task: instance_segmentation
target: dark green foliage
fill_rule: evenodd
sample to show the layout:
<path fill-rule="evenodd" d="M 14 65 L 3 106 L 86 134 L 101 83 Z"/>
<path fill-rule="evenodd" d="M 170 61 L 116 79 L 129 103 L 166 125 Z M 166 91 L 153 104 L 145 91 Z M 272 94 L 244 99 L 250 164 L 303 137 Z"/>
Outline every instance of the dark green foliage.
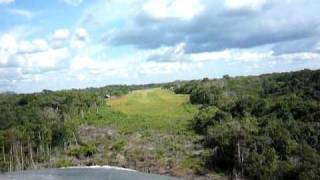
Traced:
<path fill-rule="evenodd" d="M 108 86 L 101 88 L 90 88 L 83 90 L 79 90 L 59 91 L 55 92 L 46 90 L 40 93 L 28 94 L 0 94 L 0 165 L 1 171 L 8 171 L 28 169 L 33 167 L 38 163 L 47 163 L 49 156 L 53 153 L 62 151 L 67 147 L 77 143 L 78 127 L 87 113 L 99 111 L 99 107 L 106 105 L 104 97 L 106 94 L 115 95 L 121 95 L 127 93 L 135 87 L 121 86 Z M 71 152 L 76 155 L 91 156 L 96 151 L 94 147 L 90 146 L 82 146 L 76 149 Z M 137 86 L 137 89 L 142 88 Z"/>
<path fill-rule="evenodd" d="M 123 148 L 127 143 L 125 140 L 119 140 L 116 142 L 115 143 L 112 148 L 114 150 L 117 152 L 121 151 Z"/>
<path fill-rule="evenodd" d="M 176 88 L 179 93 L 190 93 L 190 99 L 192 103 L 203 105 L 191 124 L 191 127 L 199 134 L 203 136 L 202 146 L 211 152 L 209 156 L 205 156 L 207 163 L 207 168 L 218 169 L 228 172 L 235 177 L 243 176 L 252 179 L 320 179 L 320 127 L 319 123 L 320 117 L 319 89 L 320 85 L 320 71 L 302 70 L 304 71 L 296 72 L 264 75 L 257 77 L 240 77 L 232 78 L 228 77 L 218 80 L 193 81 Z M 229 99 L 225 94 L 231 95 Z M 191 90 L 185 87 L 193 87 Z"/>
<path fill-rule="evenodd" d="M 231 117 L 229 114 L 222 111 L 217 108 L 218 107 L 213 106 L 211 107 L 206 107 L 199 111 L 197 115 L 195 116 L 191 126 L 196 132 L 202 134 L 206 134 L 208 130 L 208 128 L 214 125 L 223 123 L 224 122 L 231 119 Z"/>
<path fill-rule="evenodd" d="M 190 102 L 193 104 L 201 104 L 210 105 L 214 103 L 214 94 L 210 92 L 211 91 L 207 88 L 201 87 L 197 87 L 196 89 L 192 90 L 190 97 Z"/>
<path fill-rule="evenodd" d="M 74 156 L 78 158 L 83 158 L 90 157 L 97 152 L 97 150 L 96 146 L 92 145 L 84 145 L 80 146 L 76 146 L 72 148 L 71 149 L 68 153 L 69 155 Z"/>

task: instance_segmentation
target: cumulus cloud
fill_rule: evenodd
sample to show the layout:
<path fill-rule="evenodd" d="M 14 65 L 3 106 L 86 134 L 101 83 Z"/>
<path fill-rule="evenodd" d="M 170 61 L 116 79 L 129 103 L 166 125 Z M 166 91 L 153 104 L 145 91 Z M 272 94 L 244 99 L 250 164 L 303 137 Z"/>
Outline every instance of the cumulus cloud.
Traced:
<path fill-rule="evenodd" d="M 0 49 L 3 51 L 10 53 L 15 53 L 17 50 L 18 45 L 16 41 L 16 38 L 13 36 L 9 34 L 5 34 L 0 37 Z"/>
<path fill-rule="evenodd" d="M 49 50 L 39 52 L 21 55 L 16 55 L 14 58 L 17 63 L 18 66 L 23 68 L 23 72 L 26 73 L 42 73 L 48 71 L 60 69 L 64 64 L 64 62 L 69 56 L 70 55 L 68 49 L 64 48 L 60 49 L 47 49 Z"/>
<path fill-rule="evenodd" d="M 143 5 L 143 9 L 146 13 L 155 18 L 178 18 L 187 20 L 192 18 L 197 15 L 203 11 L 205 7 L 201 4 L 200 0 L 191 0 L 187 1 L 183 0 L 150 0 Z"/>
<path fill-rule="evenodd" d="M 50 43 L 51 47 L 56 48 L 60 48 L 68 46 L 71 48 L 75 49 L 79 49 L 84 48 L 89 41 L 89 34 L 86 29 L 82 28 L 77 28 L 73 31 L 72 31 L 68 29 L 62 28 L 54 31 L 53 33 L 50 37 Z"/>
<path fill-rule="evenodd" d="M 244 50 L 228 50 L 230 49 L 216 52 L 210 52 L 198 53 L 190 54 L 192 60 L 197 62 L 200 61 L 200 62 L 207 61 L 221 61 L 240 62 L 245 62 L 262 61 L 270 59 L 273 55 L 273 51 L 265 52 L 259 52 Z"/>
<path fill-rule="evenodd" d="M 262 8 L 266 3 L 266 1 L 251 1 L 247 0 L 232 4 L 231 1 L 226 1 L 232 9 L 242 8 L 259 9 L 261 13 L 243 17 L 242 15 L 234 16 L 223 15 L 229 8 L 223 8 L 224 1 L 206 1 L 202 1 L 206 8 L 196 16 L 188 21 L 185 21 L 178 18 L 154 18 L 152 14 L 146 14 L 140 13 L 130 20 L 124 27 L 106 35 L 109 38 L 107 43 L 120 46 L 125 45 L 132 45 L 140 49 L 149 49 L 158 48 L 164 46 L 173 46 L 180 43 L 186 43 L 185 51 L 188 53 L 200 52 L 219 51 L 224 49 L 241 48 L 249 48 L 296 40 L 313 37 L 318 39 L 319 31 L 319 20 L 311 13 L 306 14 L 305 11 L 300 10 L 296 7 L 301 3 L 276 2 L 267 10 Z M 320 7 L 320 3 L 311 4 L 306 3 L 305 6 L 310 7 Z M 279 14 L 282 11 L 291 11 L 293 8 L 295 13 L 290 12 Z"/>
<path fill-rule="evenodd" d="M 68 39 L 70 35 L 70 31 L 67 29 L 57 29 L 53 34 L 53 39 L 56 40 L 66 40 Z"/>
<path fill-rule="evenodd" d="M 147 61 L 154 62 L 166 63 L 175 62 L 173 63 L 180 62 L 199 62 L 218 61 L 241 62 L 251 62 L 268 60 L 276 56 L 272 50 L 268 51 L 264 51 L 258 52 L 255 50 L 250 50 L 228 49 L 220 51 L 209 52 L 191 53 L 187 54 L 184 52 L 184 48 L 185 44 L 182 43 L 172 47 L 165 47 L 154 50 L 150 50 L 145 53 Z"/>
<path fill-rule="evenodd" d="M 285 61 L 306 61 L 315 60 L 320 58 L 320 53 L 317 51 L 306 51 L 304 47 L 301 51 L 296 50 L 288 52 L 280 49 L 276 51 L 272 50 L 254 49 L 227 49 L 219 51 L 202 52 L 190 53 L 185 53 L 184 48 L 184 43 L 175 46 L 169 47 L 164 47 L 153 50 L 143 51 L 147 61 L 151 62 L 162 63 L 179 63 L 177 62 L 185 63 L 196 62 L 194 63 L 217 62 L 242 63 L 247 62 L 253 63 L 258 62 L 268 61 L 272 62 Z M 311 44 L 314 45 L 314 43 Z"/>
<path fill-rule="evenodd" d="M 258 10 L 260 9 L 267 4 L 267 0 L 225 0 L 225 4 L 228 9 L 234 10 L 245 9 Z"/>
<path fill-rule="evenodd" d="M 83 1 L 84 0 L 63 0 L 63 2 L 65 2 L 67 4 L 71 5 L 76 6 L 80 5 Z"/>
<path fill-rule="evenodd" d="M 82 28 L 77 28 L 75 32 L 75 34 L 76 38 L 80 40 L 84 40 L 84 41 L 88 39 L 89 35 L 88 37 L 88 31 L 87 33 L 86 29 Z"/>
<path fill-rule="evenodd" d="M 126 63 L 114 61 L 97 61 L 89 57 L 85 56 L 77 56 L 75 57 L 74 57 L 70 65 L 70 71 L 73 72 L 84 73 L 84 72 L 88 74 L 97 76 L 97 75 L 106 77 L 115 76 L 115 75 L 119 77 L 124 76 L 128 76 L 129 71 L 128 67 Z"/>
<path fill-rule="evenodd" d="M 62 69 L 67 67 L 70 62 L 68 61 L 73 58 L 78 52 L 73 50 L 74 48 L 79 49 L 85 46 L 88 40 L 89 36 L 88 32 L 82 28 L 78 28 L 71 34 L 68 29 L 57 29 L 49 38 L 49 40 L 45 39 L 22 39 L 16 35 L 12 34 L 4 34 L 0 36 L 0 68 L 19 68 L 22 74 L 37 74 L 44 73 L 50 71 L 54 71 Z"/>
<path fill-rule="evenodd" d="M 19 49 L 17 53 L 18 54 L 34 53 L 41 52 L 45 51 L 49 49 L 49 46 L 47 41 L 43 39 L 34 39 L 36 40 L 28 41 L 21 41 L 19 44 Z"/>
<path fill-rule="evenodd" d="M 51 34 L 49 42 L 51 47 L 56 48 L 61 48 L 67 46 L 70 40 L 70 38 L 71 34 L 69 30 L 67 29 L 61 28 L 63 29 L 58 29 L 54 31 L 52 35 Z"/>
<path fill-rule="evenodd" d="M 183 43 L 181 43 L 177 45 L 172 47 L 165 47 L 154 50 L 148 51 L 147 55 L 148 53 L 147 61 L 164 62 L 170 62 L 183 61 L 187 61 L 184 50 L 185 44 Z"/>
<path fill-rule="evenodd" d="M 216 77 L 229 73 L 233 75 L 254 74 L 320 67 L 320 21 L 317 12 L 320 7 L 320 3 L 315 0 L 310 1 L 300 0 L 291 1 L 261 0 L 145 0 L 111 0 L 90 2 L 87 6 L 81 8 L 82 14 L 74 27 L 65 28 L 59 23 L 55 22 L 59 29 L 44 29 L 51 31 L 50 35 L 34 32 L 27 35 L 18 35 L 26 29 L 8 33 L 2 32 L 0 36 L 0 90 L 34 91 L 45 88 L 55 89 L 92 86 L 99 86 L 112 83 L 138 83 L 170 81 L 177 79 L 186 79 L 201 78 L 205 76 Z M 15 18 L 32 23 L 33 19 L 27 19 L 35 16 L 22 11 L 10 12 L 27 18 Z M 81 4 L 83 0 L 60 0 L 75 6 Z M 45 16 L 38 17 L 47 20 Z"/>
<path fill-rule="evenodd" d="M 0 4 L 10 4 L 15 2 L 15 0 L 0 0 Z"/>
<path fill-rule="evenodd" d="M 210 52 L 190 54 L 190 58 L 194 61 L 196 62 L 217 61 L 225 61 L 231 63 L 243 63 L 248 62 L 252 63 L 259 62 L 273 62 L 277 64 L 282 64 L 282 61 L 292 62 L 295 61 L 306 61 L 304 62 L 311 61 L 316 61 L 320 58 L 320 54 L 319 53 L 311 52 L 299 52 L 283 54 L 275 54 L 272 50 L 270 51 L 264 51 L 260 52 L 256 51 L 240 50 L 223 50 L 225 51 L 214 52 Z"/>
<path fill-rule="evenodd" d="M 76 48 L 76 49 L 85 47 L 86 44 L 89 40 L 89 35 L 86 29 L 82 28 L 77 28 L 75 31 L 75 32 L 70 43 L 70 45 L 72 48 Z"/>
<path fill-rule="evenodd" d="M 5 34 L 0 37 L 0 67 L 5 68 L 9 68 L 11 67 L 18 68 L 24 73 L 40 73 L 56 69 L 60 67 L 64 64 L 63 61 L 67 59 L 70 54 L 68 48 L 64 48 L 56 49 L 51 48 L 48 43 L 46 39 L 22 40 L 18 39 L 13 35 L 9 34 Z"/>
<path fill-rule="evenodd" d="M 182 71 L 186 72 L 190 71 L 195 70 L 196 66 L 195 64 L 182 62 L 168 62 L 160 63 L 154 62 L 151 62 L 142 64 L 139 67 L 139 74 L 142 75 L 157 75 L 174 74 Z"/>

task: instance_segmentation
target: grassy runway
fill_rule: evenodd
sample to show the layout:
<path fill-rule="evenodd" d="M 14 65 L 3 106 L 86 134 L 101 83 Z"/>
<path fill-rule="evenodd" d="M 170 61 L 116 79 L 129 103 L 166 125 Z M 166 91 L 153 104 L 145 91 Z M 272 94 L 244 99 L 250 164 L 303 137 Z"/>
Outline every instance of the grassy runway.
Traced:
<path fill-rule="evenodd" d="M 99 156 L 98 164 L 109 164 L 119 166 L 123 166 L 143 171 L 147 168 L 152 172 L 157 173 L 164 170 L 168 174 L 180 176 L 184 176 L 198 166 L 201 161 L 192 155 L 194 152 L 193 143 L 198 137 L 187 127 L 197 110 L 196 107 L 190 104 L 188 95 L 177 95 L 170 91 L 157 88 L 153 89 L 138 90 L 117 98 L 113 98 L 106 101 L 106 106 L 101 108 L 97 111 L 87 114 L 84 120 L 85 124 L 103 129 L 105 128 L 114 130 L 113 135 L 100 138 L 93 138 L 90 143 L 95 145 L 101 149 L 104 149 Z"/>
<path fill-rule="evenodd" d="M 171 92 L 166 90 L 162 90 L 158 88 L 153 89 L 135 91 L 125 96 L 115 99 L 110 100 L 106 103 L 111 106 L 112 109 L 131 115 L 142 115 L 150 117 L 156 117 L 161 118 L 164 120 L 168 118 L 171 119 L 182 118 L 190 115 L 190 113 L 195 109 L 190 105 L 188 104 L 189 98 L 187 95 L 177 95 Z"/>
<path fill-rule="evenodd" d="M 182 130 L 185 126 L 187 122 L 191 119 L 196 110 L 196 108 L 189 103 L 189 96 L 185 95 L 177 95 L 172 92 L 167 90 L 163 90 L 159 88 L 150 89 L 134 91 L 127 95 L 118 98 L 107 100 L 107 105 L 111 107 L 111 112 L 104 112 L 109 114 L 103 114 L 103 117 L 106 117 L 108 122 L 116 124 L 119 128 L 127 128 L 133 130 L 137 128 L 141 127 L 149 129 L 170 130 Z"/>

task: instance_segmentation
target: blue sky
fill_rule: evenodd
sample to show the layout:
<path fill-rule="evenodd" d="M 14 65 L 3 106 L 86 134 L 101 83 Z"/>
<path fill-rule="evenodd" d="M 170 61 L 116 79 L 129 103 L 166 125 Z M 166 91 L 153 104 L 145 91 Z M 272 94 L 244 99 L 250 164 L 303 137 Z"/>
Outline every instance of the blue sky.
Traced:
<path fill-rule="evenodd" d="M 197 79 L 205 77 L 216 78 L 228 74 L 233 76 L 240 75 L 253 75 L 274 72 L 292 71 L 306 68 L 311 69 L 320 69 L 320 1 L 316 0 L 196 0 L 48 0 L 44 1 L 36 0 L 0 0 L 0 91 L 33 92 L 48 88 L 53 90 L 102 86 L 109 84 L 134 84 L 164 82 L 178 80 Z"/>

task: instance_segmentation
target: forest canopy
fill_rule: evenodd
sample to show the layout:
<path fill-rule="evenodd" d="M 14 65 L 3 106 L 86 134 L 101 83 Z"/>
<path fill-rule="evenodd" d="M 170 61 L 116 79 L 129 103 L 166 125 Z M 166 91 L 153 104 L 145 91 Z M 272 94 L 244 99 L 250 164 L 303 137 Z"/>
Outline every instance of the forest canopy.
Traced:
<path fill-rule="evenodd" d="M 303 70 L 298 72 L 271 74 L 259 76 L 229 78 L 228 75 L 221 79 L 186 82 L 176 85 L 175 93 L 190 93 L 190 99 L 192 103 L 200 105 L 200 111 L 194 118 L 191 124 L 192 129 L 203 137 L 201 143 L 208 153 L 203 155 L 207 168 L 228 172 L 235 177 L 247 177 L 251 179 L 320 179 L 320 130 L 320 71 Z"/>

